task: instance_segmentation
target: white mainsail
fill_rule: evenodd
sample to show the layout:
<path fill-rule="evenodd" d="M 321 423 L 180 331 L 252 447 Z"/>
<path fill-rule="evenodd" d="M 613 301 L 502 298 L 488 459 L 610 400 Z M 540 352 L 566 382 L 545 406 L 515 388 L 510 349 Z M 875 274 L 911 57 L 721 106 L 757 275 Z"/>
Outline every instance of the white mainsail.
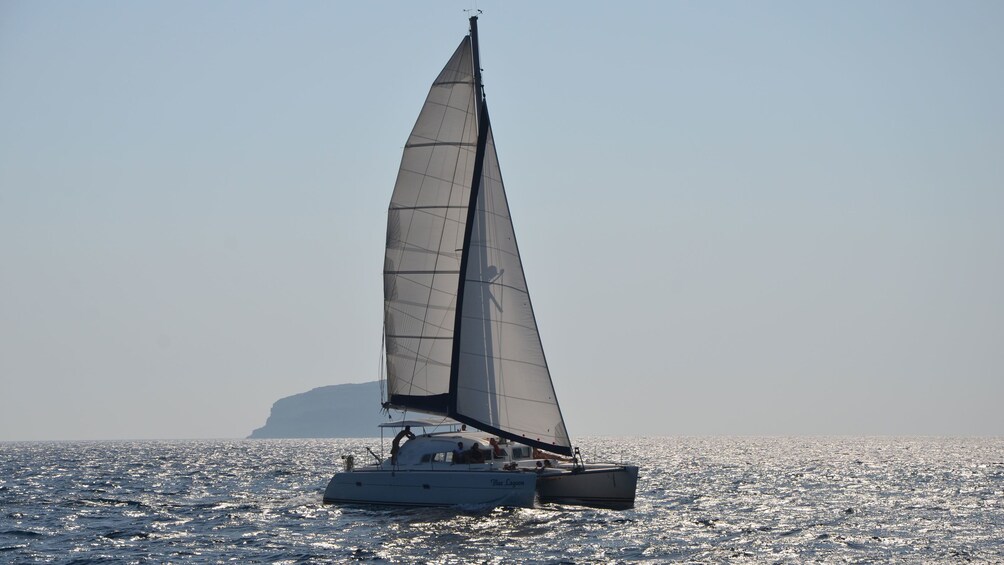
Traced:
<path fill-rule="evenodd" d="M 392 405 L 446 415 L 461 255 L 476 153 L 477 125 L 471 39 L 466 36 L 433 84 L 405 147 L 389 210 L 384 275 L 388 402 Z"/>
<path fill-rule="evenodd" d="M 387 406 L 450 416 L 477 428 L 560 453 L 571 454 L 571 446 L 550 377 L 528 293 L 480 83 L 475 21 L 472 17 L 472 36 L 466 37 L 434 83 L 407 143 L 389 209 L 385 263 L 385 329 L 387 364 Z"/>

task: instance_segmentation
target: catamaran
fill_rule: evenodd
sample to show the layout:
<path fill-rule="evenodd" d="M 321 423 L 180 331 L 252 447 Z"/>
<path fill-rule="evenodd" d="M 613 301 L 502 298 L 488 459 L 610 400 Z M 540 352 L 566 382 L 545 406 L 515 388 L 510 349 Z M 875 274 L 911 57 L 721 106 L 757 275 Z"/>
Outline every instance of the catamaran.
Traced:
<path fill-rule="evenodd" d="M 384 341 L 386 372 L 384 408 L 423 413 L 435 418 L 387 423 L 384 427 L 420 427 L 424 432 L 395 447 L 394 457 L 357 467 L 353 458 L 346 459 L 346 470 L 333 476 L 324 493 L 324 502 L 418 505 L 481 505 L 532 506 L 537 501 L 624 508 L 634 505 L 638 466 L 582 463 L 568 436 L 548 368 L 530 299 L 503 184 L 481 76 L 476 15 L 470 18 L 470 30 L 433 83 L 405 147 L 388 212 L 384 274 Z"/>

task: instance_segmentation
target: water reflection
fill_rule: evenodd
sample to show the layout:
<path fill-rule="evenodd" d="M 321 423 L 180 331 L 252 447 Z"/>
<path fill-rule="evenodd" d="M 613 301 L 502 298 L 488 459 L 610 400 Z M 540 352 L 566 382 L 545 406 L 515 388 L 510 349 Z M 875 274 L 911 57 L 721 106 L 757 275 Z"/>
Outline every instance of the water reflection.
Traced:
<path fill-rule="evenodd" d="M 356 559 L 398 562 L 540 561 L 544 562 L 669 561 L 887 561 L 1004 560 L 999 532 L 1004 530 L 1004 439 L 868 438 L 599 438 L 580 442 L 587 461 L 600 461 L 603 453 L 642 464 L 636 508 L 624 512 L 549 505 L 533 509 L 340 507 L 320 504 L 324 486 L 340 465 L 339 455 L 378 445 L 378 440 L 220 441 L 4 444 L 0 448 L 0 559 L 16 562 L 62 559 L 71 554 L 84 559 L 175 561 L 179 560 L 334 561 Z"/>

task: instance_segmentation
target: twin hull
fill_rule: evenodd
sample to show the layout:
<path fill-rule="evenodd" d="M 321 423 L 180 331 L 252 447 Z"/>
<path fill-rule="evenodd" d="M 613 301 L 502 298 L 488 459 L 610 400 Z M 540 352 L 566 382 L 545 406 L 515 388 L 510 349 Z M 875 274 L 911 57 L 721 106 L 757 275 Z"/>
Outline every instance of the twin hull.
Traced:
<path fill-rule="evenodd" d="M 542 503 L 555 503 L 614 509 L 633 508 L 639 470 L 638 466 L 604 465 L 600 464 L 576 468 L 564 465 L 536 472 L 530 471 L 521 472 L 490 470 L 391 470 L 376 468 L 337 473 L 328 484 L 324 496 L 324 503 L 376 504 L 425 506 L 481 505 L 517 507 L 534 507 L 535 492 Z"/>
<path fill-rule="evenodd" d="M 628 509 L 634 506 L 639 467 L 628 465 L 587 464 L 583 467 L 561 466 L 557 469 L 548 469 L 540 474 L 537 481 L 537 487 L 540 503 L 555 503 L 614 509 Z"/>
<path fill-rule="evenodd" d="M 473 471 L 467 470 L 445 471 L 362 469 L 337 473 L 328 484 L 324 496 L 324 503 L 377 504 L 425 506 L 481 505 L 519 507 L 533 507 L 538 476 L 532 473 L 495 470 Z"/>

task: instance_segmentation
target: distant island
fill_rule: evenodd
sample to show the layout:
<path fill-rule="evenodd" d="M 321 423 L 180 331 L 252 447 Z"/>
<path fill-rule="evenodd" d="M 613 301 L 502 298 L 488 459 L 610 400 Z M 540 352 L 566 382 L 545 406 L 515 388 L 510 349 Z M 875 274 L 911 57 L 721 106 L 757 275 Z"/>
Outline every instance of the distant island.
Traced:
<path fill-rule="evenodd" d="M 386 415 L 382 414 L 379 406 L 380 394 L 379 381 L 334 385 L 316 388 L 306 392 L 283 398 L 275 402 L 264 426 L 253 431 L 248 438 L 336 438 L 375 437 L 379 435 L 378 425 L 386 420 Z"/>

